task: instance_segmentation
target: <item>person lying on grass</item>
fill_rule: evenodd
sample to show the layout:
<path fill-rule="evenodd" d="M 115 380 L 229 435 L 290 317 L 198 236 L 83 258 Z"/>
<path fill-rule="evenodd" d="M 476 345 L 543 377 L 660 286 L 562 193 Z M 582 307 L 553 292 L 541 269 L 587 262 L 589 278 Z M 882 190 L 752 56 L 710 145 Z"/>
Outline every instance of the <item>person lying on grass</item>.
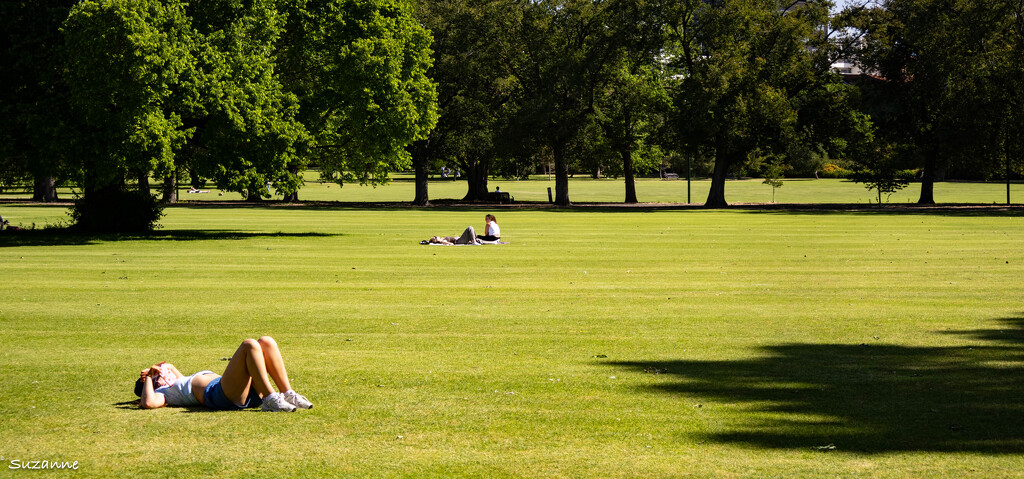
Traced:
<path fill-rule="evenodd" d="M 186 377 L 169 363 L 159 363 L 142 370 L 135 384 L 135 394 L 140 397 L 140 406 L 146 410 L 168 406 L 190 407 L 203 406 L 215 410 L 236 410 L 259 406 L 264 411 L 277 411 L 290 412 L 298 408 L 310 409 L 313 405 L 308 399 L 292 390 L 278 345 L 272 337 L 264 336 L 258 340 L 248 339 L 244 340 L 230 359 L 221 377 L 207 369 Z M 274 392 L 271 385 L 271 379 L 282 392 Z"/>
<path fill-rule="evenodd" d="M 435 236 L 427 240 L 421 241 L 421 244 L 463 245 L 477 245 L 481 244 L 475 233 L 475 230 L 471 225 L 464 230 L 461 236 L 457 237 L 451 236 Z"/>
<path fill-rule="evenodd" d="M 420 243 L 423 244 L 432 244 L 451 245 L 455 245 L 458 238 L 453 236 L 435 236 Z"/>

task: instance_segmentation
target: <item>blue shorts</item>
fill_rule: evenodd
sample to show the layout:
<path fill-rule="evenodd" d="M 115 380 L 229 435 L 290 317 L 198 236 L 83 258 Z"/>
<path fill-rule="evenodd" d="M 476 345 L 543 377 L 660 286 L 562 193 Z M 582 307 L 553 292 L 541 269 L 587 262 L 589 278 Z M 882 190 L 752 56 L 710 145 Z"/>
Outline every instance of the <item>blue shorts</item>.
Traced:
<path fill-rule="evenodd" d="M 206 386 L 204 394 L 204 399 L 207 408 L 215 410 L 236 410 L 259 406 L 262 404 L 262 400 L 254 388 L 250 386 L 249 394 L 243 405 L 237 405 L 224 394 L 221 384 L 221 377 L 217 377 Z"/>

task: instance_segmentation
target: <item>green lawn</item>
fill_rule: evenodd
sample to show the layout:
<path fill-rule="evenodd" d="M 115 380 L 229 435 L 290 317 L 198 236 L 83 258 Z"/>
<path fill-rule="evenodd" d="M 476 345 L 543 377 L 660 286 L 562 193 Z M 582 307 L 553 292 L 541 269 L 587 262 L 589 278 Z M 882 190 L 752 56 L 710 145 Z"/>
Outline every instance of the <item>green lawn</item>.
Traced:
<path fill-rule="evenodd" d="M 1024 222 L 1020 211 L 971 213 L 537 210 L 495 211 L 509 245 L 472 247 L 420 246 L 417 242 L 434 234 L 457 234 L 469 223 L 481 228 L 485 209 L 360 209 L 283 207 L 171 207 L 156 234 L 131 237 L 56 237 L 37 234 L 0 235 L 0 470 L 12 460 L 78 460 L 77 477 L 291 477 L 1010 477 L 1024 474 Z M 278 338 L 296 388 L 317 403 L 313 410 L 289 414 L 136 409 L 131 384 L 139 369 L 159 360 L 172 360 L 183 372 L 221 368 L 241 339 L 265 334 Z M 0 205 L 0 213 L 14 223 L 51 223 L 64 215 L 62 207 Z M 686 182 L 651 182 L 680 189 Z M 800 189 L 793 180 L 779 194 Z M 65 477 L 68 471 L 31 473 Z"/>
<path fill-rule="evenodd" d="M 309 170 L 306 174 L 306 183 L 299 195 L 303 201 L 377 202 L 412 202 L 415 190 L 411 175 L 399 173 L 391 183 L 376 187 L 320 183 L 318 173 Z M 840 179 L 785 179 L 782 187 L 775 191 L 775 201 L 779 203 L 837 203 L 864 204 L 877 202 L 875 193 L 865 189 L 863 185 Z M 1001 183 L 963 182 L 940 182 L 935 185 L 935 200 L 940 203 L 1006 204 L 1006 185 Z M 575 202 L 622 202 L 624 198 L 624 181 L 620 179 L 605 179 L 595 180 L 585 177 L 570 179 L 570 199 Z M 685 179 L 671 181 L 649 178 L 637 179 L 637 192 L 639 201 L 645 203 L 687 203 L 687 183 Z M 508 192 L 519 201 L 544 202 L 548 201 L 547 188 L 554 190 L 554 182 L 541 175 L 526 181 L 491 179 L 488 186 L 492 190 L 496 187 Z M 762 183 L 762 179 L 728 180 L 726 188 L 726 199 L 731 203 L 770 203 L 772 198 L 771 187 Z M 464 181 L 436 181 L 431 182 L 428 188 L 430 199 L 459 199 L 465 195 L 467 186 Z M 188 194 L 186 187 L 178 192 L 182 201 L 238 201 L 243 199 L 241 195 L 211 188 L 205 194 Z M 920 195 L 920 184 L 912 185 L 882 201 L 894 203 L 915 203 Z M 690 202 L 701 204 L 705 202 L 710 186 L 710 180 L 702 179 L 691 182 Z M 1024 182 L 1011 184 L 1011 201 L 1015 204 L 1024 203 Z M 32 195 L 23 191 L 9 189 L 0 193 L 0 199 L 28 199 Z M 74 199 L 71 189 L 61 189 L 60 196 L 64 199 Z M 159 184 L 153 184 L 154 193 L 158 193 Z"/>

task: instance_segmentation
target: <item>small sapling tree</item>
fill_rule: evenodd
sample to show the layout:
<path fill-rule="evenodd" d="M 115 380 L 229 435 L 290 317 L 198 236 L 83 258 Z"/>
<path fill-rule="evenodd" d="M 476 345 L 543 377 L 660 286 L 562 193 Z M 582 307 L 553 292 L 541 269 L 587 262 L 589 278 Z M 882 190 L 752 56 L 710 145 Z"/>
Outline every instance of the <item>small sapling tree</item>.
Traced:
<path fill-rule="evenodd" d="M 859 170 L 854 172 L 851 178 L 854 182 L 863 183 L 867 189 L 876 191 L 877 200 L 880 206 L 882 202 L 882 194 L 886 194 L 886 203 L 892 194 L 908 186 L 914 174 L 908 170 L 880 169 L 882 170 Z"/>
<path fill-rule="evenodd" d="M 786 167 L 781 162 L 775 161 L 771 161 L 766 167 L 764 171 L 764 181 L 761 183 L 769 185 L 772 187 L 772 198 L 771 202 L 775 204 L 775 190 L 783 185 L 782 177 L 783 178 Z"/>
<path fill-rule="evenodd" d="M 914 176 L 912 171 L 897 168 L 894 160 L 896 156 L 892 145 L 875 149 L 875 154 L 866 161 L 862 161 L 850 176 L 851 181 L 864 184 L 868 190 L 875 190 L 879 207 L 882 203 L 882 195 L 886 194 L 886 201 L 894 193 L 908 186 Z"/>

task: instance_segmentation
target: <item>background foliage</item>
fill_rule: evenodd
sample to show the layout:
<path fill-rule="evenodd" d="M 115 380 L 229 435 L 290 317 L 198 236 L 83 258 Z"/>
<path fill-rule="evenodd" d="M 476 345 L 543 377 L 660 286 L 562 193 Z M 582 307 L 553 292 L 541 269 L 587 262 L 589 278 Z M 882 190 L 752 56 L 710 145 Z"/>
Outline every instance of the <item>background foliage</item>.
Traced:
<path fill-rule="evenodd" d="M 831 1 L 736 0 L 732 2 L 591 0 L 233 0 L 224 2 L 94 0 L 62 3 L 4 2 L 3 78 L 14 87 L 0 95 L 3 120 L 0 181 L 7 185 L 31 185 L 38 200 L 55 200 L 57 187 L 73 185 L 85 196 L 132 188 L 148 193 L 150 177 L 162 179 L 164 201 L 173 202 L 179 180 L 200 187 L 209 181 L 256 202 L 273 196 L 295 201 L 310 165 L 335 183 L 384 184 L 395 171 L 411 168 L 416 174 L 415 204 L 429 203 L 428 177 L 443 167 L 466 182 L 465 200 L 488 200 L 489 179 L 553 174 L 556 204 L 570 205 L 568 177 L 578 175 L 622 177 L 625 202 L 640 202 L 634 183 L 637 175 L 692 172 L 712 177 L 706 206 L 726 205 L 725 179 L 740 176 L 764 176 L 767 165 L 784 165 L 791 176 L 833 175 L 827 164 L 883 176 L 911 170 L 920 184 L 919 203 L 934 203 L 934 183 L 949 178 L 1011 181 L 1022 172 L 1024 30 L 1021 0 L 978 3 L 961 0 L 886 0 L 837 10 Z M 864 73 L 840 75 L 833 66 L 840 60 L 858 66 Z"/>

